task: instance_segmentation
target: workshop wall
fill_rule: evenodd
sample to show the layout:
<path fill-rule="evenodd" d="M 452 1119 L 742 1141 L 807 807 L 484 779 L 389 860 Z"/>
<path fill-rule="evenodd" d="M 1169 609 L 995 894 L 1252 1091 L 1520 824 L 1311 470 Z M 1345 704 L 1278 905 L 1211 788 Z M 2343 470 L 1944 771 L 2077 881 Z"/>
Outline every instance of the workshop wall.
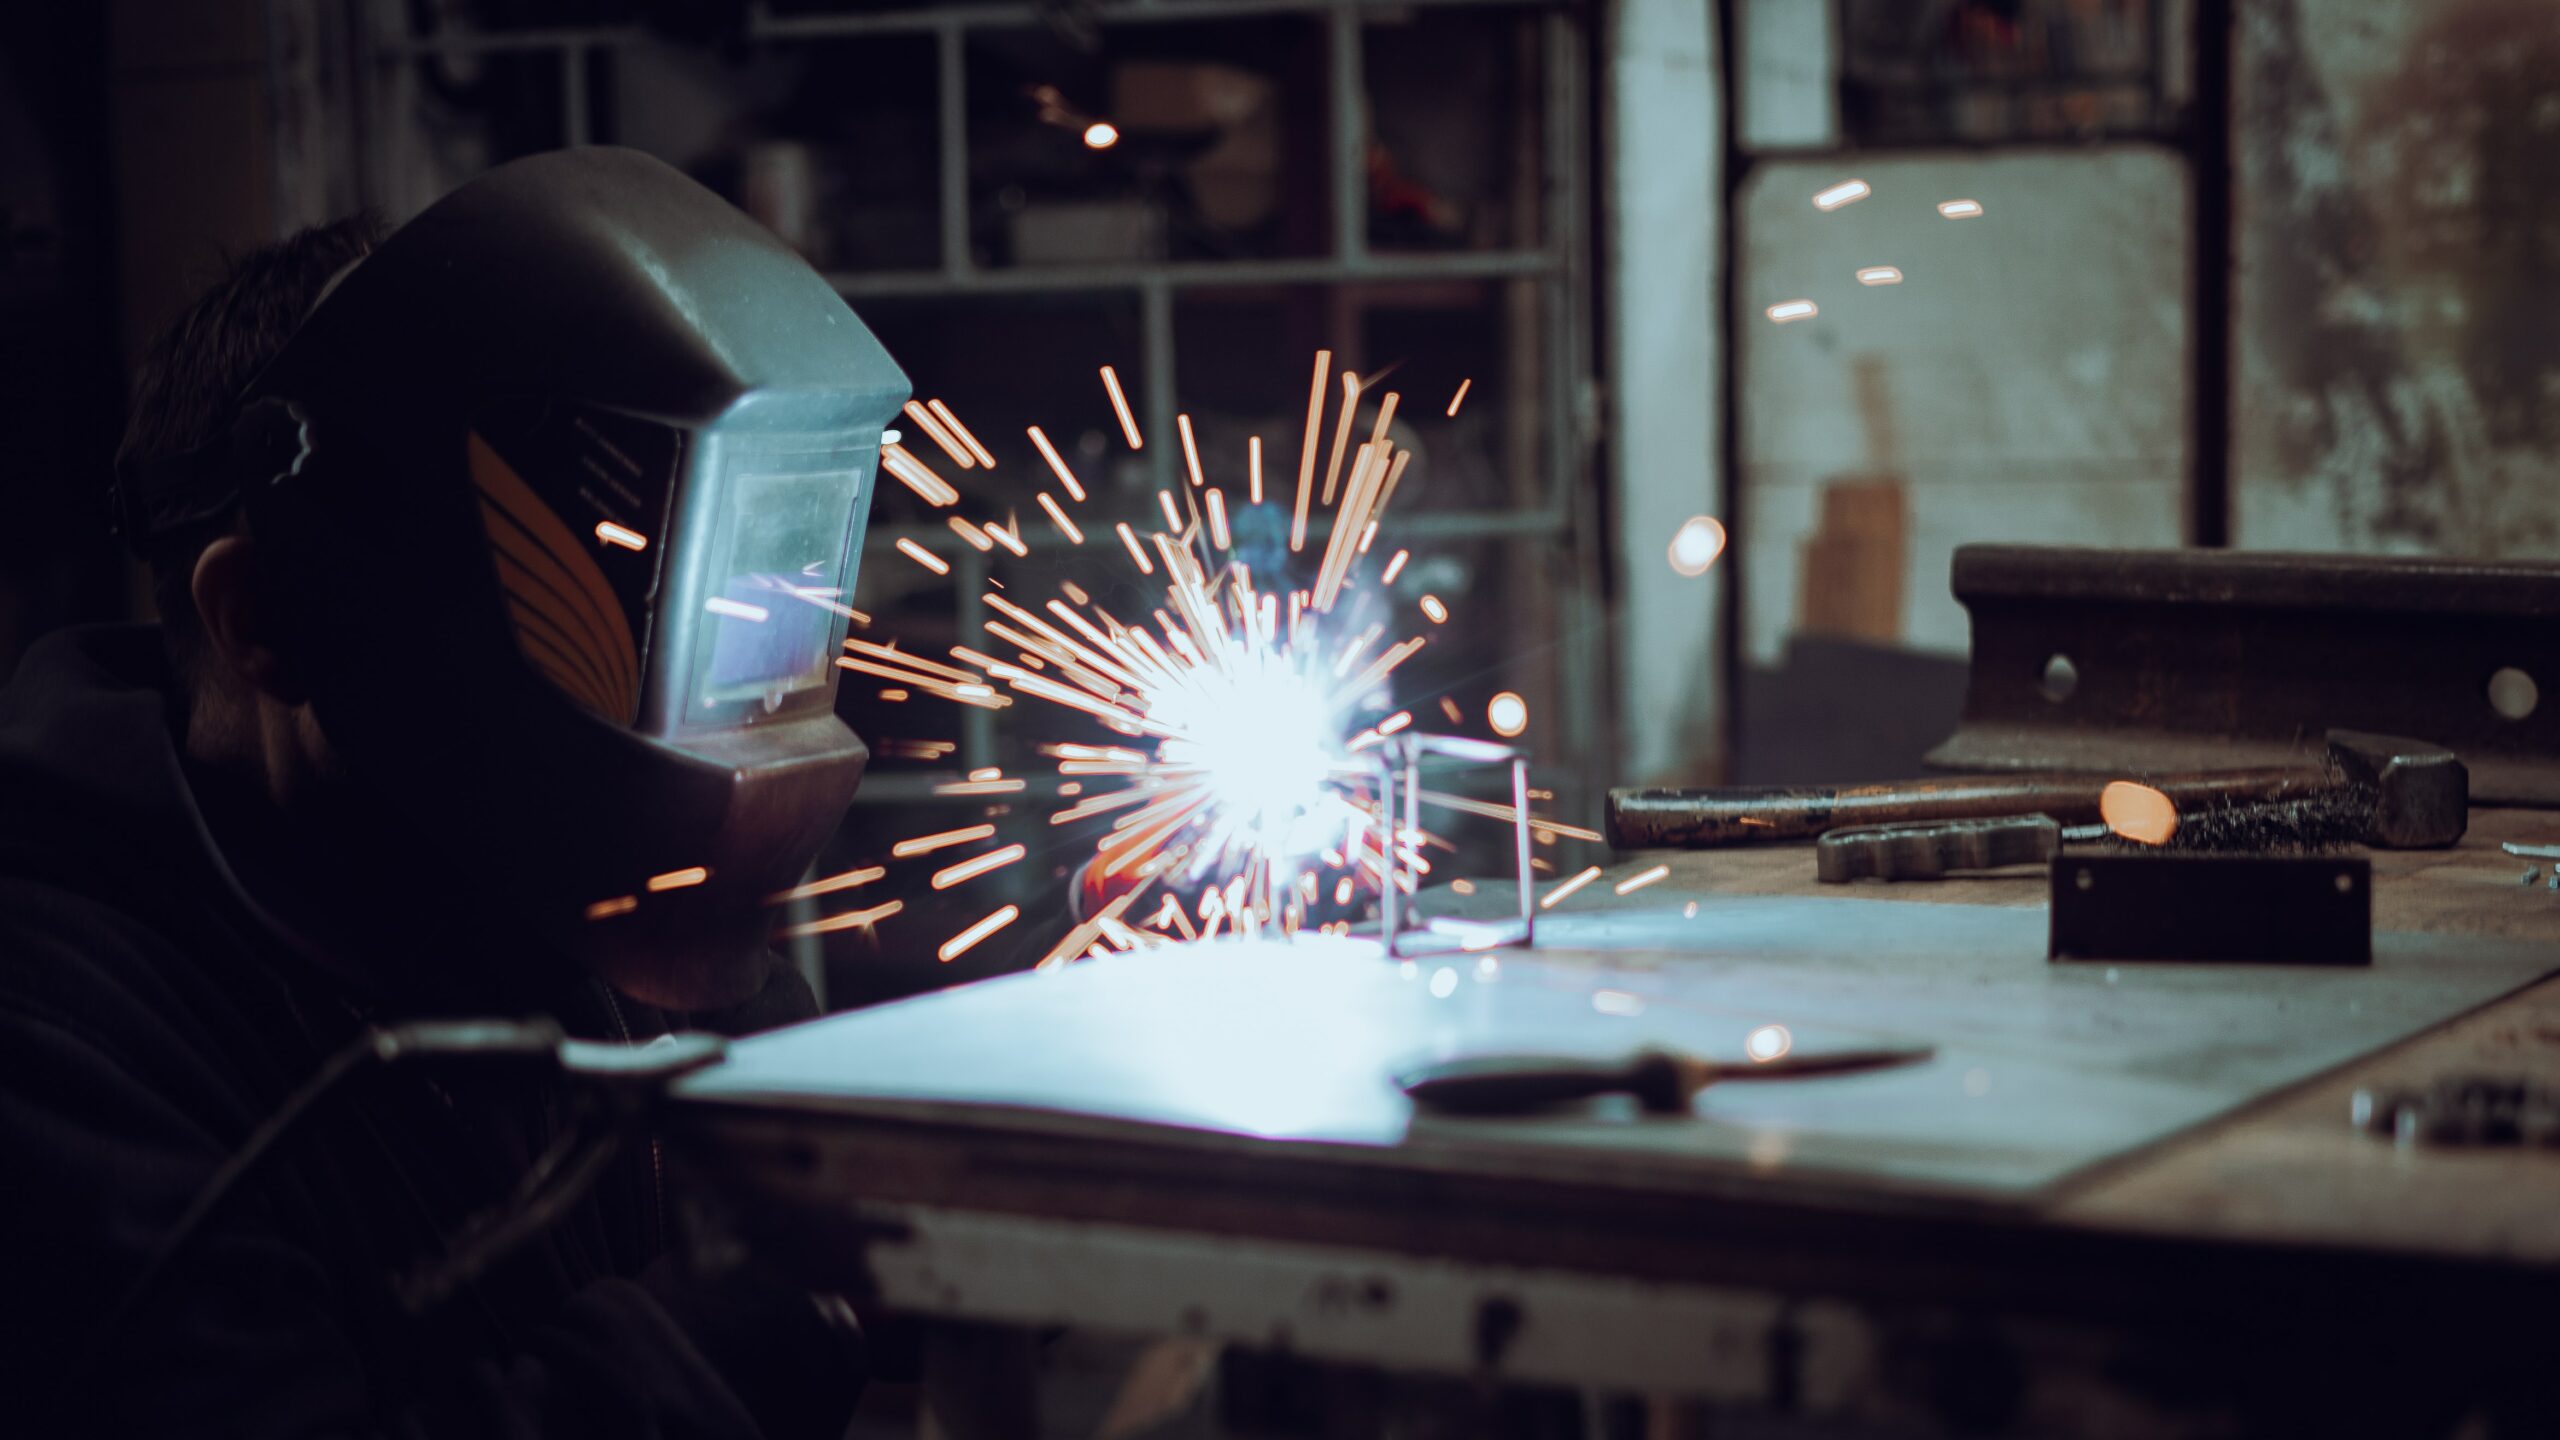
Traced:
<path fill-rule="evenodd" d="M 1946 582 L 1955 546 L 1980 540 L 2149 546 L 2178 544 L 2187 460 L 2187 181 L 2176 157 L 2147 145 L 1986 155 L 1927 155 L 1774 163 L 1755 168 L 1738 199 L 1745 320 L 1739 338 L 1744 640 L 1751 664 L 1777 665 L 1791 633 L 1846 637 L 1962 657 L 1970 632 Z M 1811 195 L 1854 174 L 1875 194 L 1830 214 L 1816 209 Z M 1813 319 L 1771 324 L 1761 311 L 1803 297 L 1820 306 Z M 1957 197 L 1980 202 L 1981 218 L 1946 220 L 1934 207 Z M 1862 286 L 1855 272 L 1883 264 L 1900 269 L 1900 283 Z"/>
<path fill-rule="evenodd" d="M 2554 326 L 2549 280 L 2560 261 L 2560 9 L 2545 0 L 2248 0 L 2240 6 L 2234 71 L 2239 271 L 2233 534 L 2244 546 L 2535 557 L 2560 554 L 2560 326 Z"/>

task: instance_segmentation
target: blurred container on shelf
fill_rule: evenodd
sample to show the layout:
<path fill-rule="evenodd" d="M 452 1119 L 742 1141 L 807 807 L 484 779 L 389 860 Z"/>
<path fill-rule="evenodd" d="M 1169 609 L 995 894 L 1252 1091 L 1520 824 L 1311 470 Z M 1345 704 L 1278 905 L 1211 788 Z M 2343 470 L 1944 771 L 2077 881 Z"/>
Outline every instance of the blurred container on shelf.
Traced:
<path fill-rule="evenodd" d="M 1128 137 L 1214 135 L 1205 149 L 1180 165 L 1202 218 L 1227 230 L 1247 230 L 1267 223 L 1277 212 L 1282 161 L 1277 87 L 1270 78 L 1224 64 L 1142 60 L 1115 65 L 1111 82 L 1112 121 Z"/>
<path fill-rule="evenodd" d="M 1140 200 L 1078 201 L 1048 200 L 1026 203 L 1008 213 L 1012 259 L 1019 265 L 1083 265 L 1162 260 L 1166 253 L 1166 224 L 1162 208 Z"/>

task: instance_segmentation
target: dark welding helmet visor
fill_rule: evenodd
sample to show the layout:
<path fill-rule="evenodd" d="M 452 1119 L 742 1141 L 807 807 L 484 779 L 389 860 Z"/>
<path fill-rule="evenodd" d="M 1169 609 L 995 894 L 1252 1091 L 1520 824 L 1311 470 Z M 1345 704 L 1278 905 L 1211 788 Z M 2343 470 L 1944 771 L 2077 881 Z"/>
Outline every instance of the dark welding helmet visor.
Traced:
<path fill-rule="evenodd" d="M 633 151 L 582 149 L 537 156 L 492 170 L 416 217 L 337 283 L 258 385 L 235 453 L 265 457 L 243 494 L 262 555 L 270 553 L 305 683 L 351 790 L 399 830 L 420 906 L 482 906 L 582 958 L 637 997 L 676 1009 L 730 1003 L 762 983 L 772 893 L 794 884 L 840 819 L 867 757 L 834 710 L 836 675 L 884 427 L 909 394 L 905 376 L 831 286 L 768 232 L 678 172 Z"/>

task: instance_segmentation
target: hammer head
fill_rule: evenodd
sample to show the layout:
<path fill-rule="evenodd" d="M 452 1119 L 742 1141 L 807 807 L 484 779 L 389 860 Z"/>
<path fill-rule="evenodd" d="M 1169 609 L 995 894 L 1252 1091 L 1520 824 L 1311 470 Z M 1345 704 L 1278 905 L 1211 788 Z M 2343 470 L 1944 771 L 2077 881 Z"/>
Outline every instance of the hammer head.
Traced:
<path fill-rule="evenodd" d="M 2445 848 L 2458 842 L 2467 828 L 2468 772 L 2456 756 L 2443 747 L 2409 738 L 2335 729 L 2326 732 L 2329 758 L 2350 783 L 2373 792 L 2374 806 L 2367 842 L 2382 848 Z"/>

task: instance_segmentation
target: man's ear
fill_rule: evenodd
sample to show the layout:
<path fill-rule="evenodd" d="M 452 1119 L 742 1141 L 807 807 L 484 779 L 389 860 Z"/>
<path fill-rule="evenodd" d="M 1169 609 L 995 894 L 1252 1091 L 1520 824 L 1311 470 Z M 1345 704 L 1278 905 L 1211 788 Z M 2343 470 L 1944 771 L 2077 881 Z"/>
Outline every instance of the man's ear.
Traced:
<path fill-rule="evenodd" d="M 289 706 L 302 703 L 308 695 L 282 651 L 280 630 L 265 586 L 260 583 L 256 542 L 245 534 L 231 533 L 215 538 L 201 552 L 191 576 L 191 594 L 206 636 L 220 663 L 261 693 Z"/>

